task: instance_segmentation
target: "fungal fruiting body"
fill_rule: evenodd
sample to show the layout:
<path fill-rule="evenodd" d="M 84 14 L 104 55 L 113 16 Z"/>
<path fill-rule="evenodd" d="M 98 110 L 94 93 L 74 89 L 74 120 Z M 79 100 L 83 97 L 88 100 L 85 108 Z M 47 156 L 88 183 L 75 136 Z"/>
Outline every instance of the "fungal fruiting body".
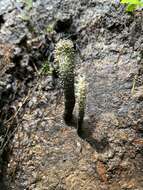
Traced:
<path fill-rule="evenodd" d="M 75 68 L 74 59 L 74 46 L 71 40 L 60 40 L 57 44 L 55 50 L 55 58 L 59 65 L 59 70 L 61 78 L 63 83 L 64 97 L 64 102 L 65 106 L 64 111 L 64 116 L 63 114 L 64 119 L 67 124 L 71 122 L 72 118 L 73 111 L 75 104 L 75 97 L 74 80 L 74 66 Z"/>
<path fill-rule="evenodd" d="M 80 77 L 78 84 L 78 89 L 77 96 L 78 102 L 77 100 L 78 106 L 78 116 L 77 120 L 78 124 L 78 130 L 77 128 L 78 132 L 79 135 L 82 131 L 82 126 L 85 112 L 86 100 L 86 86 L 85 77 Z"/>

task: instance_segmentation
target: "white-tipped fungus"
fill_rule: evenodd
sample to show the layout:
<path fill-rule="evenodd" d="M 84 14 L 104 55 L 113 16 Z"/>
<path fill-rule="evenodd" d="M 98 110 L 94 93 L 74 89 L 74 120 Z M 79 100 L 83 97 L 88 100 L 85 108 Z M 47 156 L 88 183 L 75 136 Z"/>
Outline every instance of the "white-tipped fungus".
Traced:
<path fill-rule="evenodd" d="M 71 119 L 72 119 L 72 115 L 75 104 L 75 98 L 74 81 L 74 69 L 75 65 L 74 60 L 74 46 L 71 40 L 60 40 L 57 44 L 55 50 L 55 58 L 59 66 L 60 75 L 63 83 L 64 93 L 64 99 L 65 106 L 64 115 L 64 119 L 67 124 L 70 123 Z"/>
<path fill-rule="evenodd" d="M 85 112 L 86 100 L 86 84 L 85 77 L 81 77 L 79 78 L 78 87 L 77 97 L 78 99 L 78 119 L 77 117 L 78 121 L 77 121 L 78 123 L 78 135 L 82 130 L 82 126 Z"/>

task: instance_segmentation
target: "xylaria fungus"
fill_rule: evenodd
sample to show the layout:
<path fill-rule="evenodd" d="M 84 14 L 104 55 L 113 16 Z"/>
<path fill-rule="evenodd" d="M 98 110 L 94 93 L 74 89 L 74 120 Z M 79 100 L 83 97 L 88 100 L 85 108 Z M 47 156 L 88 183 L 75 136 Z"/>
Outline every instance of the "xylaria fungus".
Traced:
<path fill-rule="evenodd" d="M 78 90 L 77 94 L 78 102 L 78 116 L 77 120 L 78 124 L 78 128 L 77 131 L 79 135 L 82 131 L 82 126 L 85 112 L 86 100 L 86 86 L 85 77 L 80 77 L 79 80 L 78 85 L 78 89 L 76 90 Z"/>
<path fill-rule="evenodd" d="M 75 105 L 75 97 L 74 80 L 74 66 L 75 68 L 74 59 L 74 46 L 71 40 L 60 40 L 57 44 L 55 50 L 55 56 L 57 63 L 58 61 L 60 74 L 63 83 L 64 93 L 64 102 L 65 106 L 64 110 L 64 114 L 63 116 L 66 123 L 68 124 L 71 122 L 73 114 L 73 110 Z"/>

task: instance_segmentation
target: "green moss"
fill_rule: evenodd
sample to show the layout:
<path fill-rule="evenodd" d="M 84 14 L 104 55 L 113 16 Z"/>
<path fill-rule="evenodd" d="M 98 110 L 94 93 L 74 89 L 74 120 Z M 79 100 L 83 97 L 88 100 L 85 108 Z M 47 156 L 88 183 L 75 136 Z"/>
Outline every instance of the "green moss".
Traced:
<path fill-rule="evenodd" d="M 50 66 L 49 62 L 47 61 L 44 62 L 46 63 L 43 63 L 40 73 L 42 75 L 52 75 L 52 71 L 53 71 L 51 67 Z"/>
<path fill-rule="evenodd" d="M 54 23 L 52 23 L 48 25 L 46 29 L 46 32 L 49 34 L 53 34 L 54 30 Z"/>

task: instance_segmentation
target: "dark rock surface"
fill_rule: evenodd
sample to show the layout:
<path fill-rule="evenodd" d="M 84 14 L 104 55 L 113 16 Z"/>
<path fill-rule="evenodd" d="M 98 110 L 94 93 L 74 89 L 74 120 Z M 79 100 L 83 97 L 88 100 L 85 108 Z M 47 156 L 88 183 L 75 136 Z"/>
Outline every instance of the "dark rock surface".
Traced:
<path fill-rule="evenodd" d="M 12 125 L 9 121 L 11 115 L 7 114 L 12 110 L 16 127 L 14 131 L 13 140 L 10 147 L 14 152 L 10 157 L 9 162 L 4 180 L 5 188 L 12 190 L 53 190 L 72 190 L 76 189 L 89 190 L 142 190 L 143 188 L 143 118 L 143 90 L 142 83 L 143 79 L 142 64 L 142 41 L 143 35 L 141 12 L 134 15 L 128 15 L 123 11 L 123 7 L 116 7 L 113 2 L 105 0 L 53 0 L 40 0 L 34 1 L 32 10 L 28 11 L 31 17 L 30 21 L 25 21 L 20 17 L 23 4 L 11 4 L 11 1 L 1 0 L 0 5 L 5 2 L 0 8 L 0 41 L 1 45 L 0 56 L 0 88 L 1 124 Z M 52 76 L 40 76 L 38 68 L 48 59 L 52 64 L 54 59 L 53 56 L 54 45 L 61 38 L 70 38 L 74 41 L 77 52 L 77 75 L 81 72 L 86 74 L 88 89 L 85 119 L 82 134 L 78 137 L 75 127 L 65 125 L 62 118 L 63 106 L 63 100 L 60 88 L 54 86 Z M 53 24 L 56 31 L 50 29 Z M 2 140 L 4 135 L 0 133 Z M 51 31 L 47 35 L 47 31 Z"/>

